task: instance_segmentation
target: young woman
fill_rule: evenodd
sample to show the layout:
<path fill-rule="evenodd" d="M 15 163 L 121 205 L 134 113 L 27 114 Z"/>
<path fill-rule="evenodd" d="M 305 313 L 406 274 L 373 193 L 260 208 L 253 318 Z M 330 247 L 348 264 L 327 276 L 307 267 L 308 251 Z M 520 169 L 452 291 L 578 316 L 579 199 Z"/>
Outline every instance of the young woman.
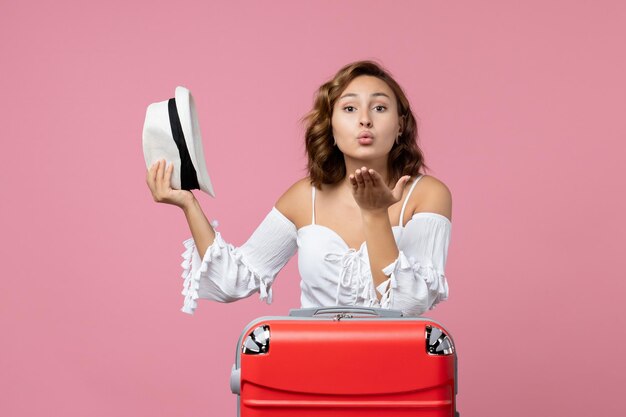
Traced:
<path fill-rule="evenodd" d="M 448 289 L 444 271 L 451 230 L 451 195 L 446 186 L 433 177 L 421 174 L 425 166 L 422 153 L 417 145 L 417 126 L 407 98 L 399 85 L 384 69 L 374 62 L 360 61 L 345 66 L 329 81 L 319 88 L 313 109 L 306 117 L 307 128 L 305 136 L 309 175 L 292 185 L 282 196 L 245 244 L 237 248 L 229 244 L 214 230 L 191 192 L 170 188 L 172 168 L 160 160 L 148 170 L 147 181 L 155 201 L 175 205 L 183 209 L 193 237 L 184 242 L 184 312 L 193 313 L 199 297 L 228 303 L 260 291 L 261 299 L 271 303 L 271 285 L 278 272 L 297 251 L 301 283 L 301 308 L 333 305 L 378 307 L 402 310 L 405 315 L 419 315 L 447 297 Z"/>

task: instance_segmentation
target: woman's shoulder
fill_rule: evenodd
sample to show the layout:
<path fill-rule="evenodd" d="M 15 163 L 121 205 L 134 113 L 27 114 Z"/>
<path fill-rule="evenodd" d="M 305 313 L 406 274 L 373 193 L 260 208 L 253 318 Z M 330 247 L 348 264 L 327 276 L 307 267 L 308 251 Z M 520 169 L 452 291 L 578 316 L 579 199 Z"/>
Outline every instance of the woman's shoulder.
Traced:
<path fill-rule="evenodd" d="M 413 209 L 413 213 L 426 212 L 430 212 L 442 215 L 451 220 L 452 212 L 452 196 L 450 190 L 441 180 L 429 175 L 423 175 L 417 183 L 413 192 L 410 197 L 409 203 Z"/>
<path fill-rule="evenodd" d="M 286 217 L 298 228 L 305 224 L 308 224 L 312 214 L 311 204 L 311 200 L 312 187 L 310 178 L 307 176 L 297 181 L 287 189 L 275 204 L 275 208 L 281 212 Z"/>

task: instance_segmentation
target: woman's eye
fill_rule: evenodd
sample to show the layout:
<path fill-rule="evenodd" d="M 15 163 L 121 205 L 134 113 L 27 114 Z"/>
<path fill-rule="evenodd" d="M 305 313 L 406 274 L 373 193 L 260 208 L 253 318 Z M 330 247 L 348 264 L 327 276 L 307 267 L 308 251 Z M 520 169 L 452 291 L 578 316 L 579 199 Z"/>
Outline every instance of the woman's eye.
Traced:
<path fill-rule="evenodd" d="M 355 107 L 351 106 L 345 106 L 344 109 L 345 110 L 349 112 L 353 112 L 355 109 Z"/>
<path fill-rule="evenodd" d="M 378 105 L 379 106 L 375 106 L 376 111 L 382 112 L 386 110 L 387 109 L 386 106 Z"/>

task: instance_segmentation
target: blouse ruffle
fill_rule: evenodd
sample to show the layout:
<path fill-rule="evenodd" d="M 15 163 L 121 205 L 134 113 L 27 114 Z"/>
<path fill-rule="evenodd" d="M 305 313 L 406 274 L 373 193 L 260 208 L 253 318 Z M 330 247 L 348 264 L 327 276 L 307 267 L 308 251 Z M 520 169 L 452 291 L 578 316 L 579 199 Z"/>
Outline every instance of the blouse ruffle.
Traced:
<path fill-rule="evenodd" d="M 225 242 L 218 231 L 216 232 L 215 239 L 206 252 L 199 268 L 194 272 L 192 266 L 194 256 L 199 257 L 195 243 L 192 238 L 184 241 L 185 251 L 182 255 L 184 259 L 182 264 L 183 270 L 182 277 L 184 281 L 182 293 L 184 301 L 181 311 L 188 314 L 193 314 L 198 305 L 197 298 L 206 298 L 222 302 L 231 302 L 248 296 L 257 291 L 260 291 L 260 300 L 265 301 L 270 305 L 272 301 L 272 292 L 271 285 L 273 277 L 260 275 L 245 261 L 240 250 Z M 222 279 L 218 279 L 217 276 L 209 277 L 207 273 L 210 265 L 218 262 L 225 257 L 229 257 L 238 267 L 237 280 L 233 280 L 231 275 L 221 275 Z M 200 297 L 201 292 L 205 294 Z"/>
<path fill-rule="evenodd" d="M 382 296 L 380 302 L 381 308 L 401 310 L 407 316 L 417 316 L 432 308 L 438 303 L 448 298 L 448 284 L 443 270 L 439 270 L 431 264 L 422 264 L 416 261 L 414 257 L 408 258 L 401 250 L 397 259 L 382 270 L 389 278 L 375 288 Z"/>
<path fill-rule="evenodd" d="M 277 273 L 295 253 L 295 227 L 285 218 L 274 213 L 274 208 L 246 243 L 238 248 L 224 241 L 220 233 L 216 231 L 214 241 L 207 249 L 201 260 L 193 238 L 188 239 L 183 242 L 184 247 L 182 267 L 183 288 L 182 293 L 184 297 L 182 311 L 188 314 L 193 314 L 198 304 L 198 297 L 221 302 L 232 302 L 249 296 L 256 292 L 260 292 L 260 299 L 270 304 L 273 298 L 271 286 Z M 294 238 L 288 239 L 285 235 L 293 234 Z"/>

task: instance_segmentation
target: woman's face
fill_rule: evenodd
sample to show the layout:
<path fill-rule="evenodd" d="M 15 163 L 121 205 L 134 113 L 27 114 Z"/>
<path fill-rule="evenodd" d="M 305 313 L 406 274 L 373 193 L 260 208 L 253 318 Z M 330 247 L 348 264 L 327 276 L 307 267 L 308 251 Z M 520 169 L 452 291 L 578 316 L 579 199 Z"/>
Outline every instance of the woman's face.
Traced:
<path fill-rule="evenodd" d="M 331 121 L 333 135 L 339 148 L 346 157 L 367 161 L 378 159 L 382 157 L 386 158 L 401 130 L 400 121 L 398 113 L 396 96 L 386 82 L 376 77 L 364 75 L 356 78 L 348 85 L 334 105 Z"/>

